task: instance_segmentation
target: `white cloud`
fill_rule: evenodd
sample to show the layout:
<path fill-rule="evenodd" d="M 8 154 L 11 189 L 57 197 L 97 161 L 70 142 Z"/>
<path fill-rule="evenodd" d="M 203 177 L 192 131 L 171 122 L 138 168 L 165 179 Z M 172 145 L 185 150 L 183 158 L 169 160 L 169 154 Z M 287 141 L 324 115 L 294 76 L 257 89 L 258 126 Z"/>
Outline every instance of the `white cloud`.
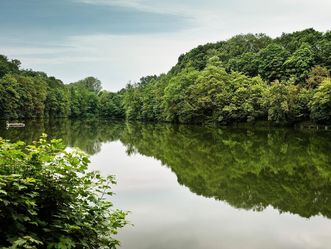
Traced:
<path fill-rule="evenodd" d="M 198 1 L 198 5 L 194 4 L 192 5 L 189 3 L 185 3 L 173 0 L 164 1 L 146 0 L 75 0 L 75 1 L 84 3 L 88 4 L 110 6 L 115 6 L 128 8 L 132 8 L 137 10 L 156 13 L 169 14 L 194 17 L 199 14 L 208 14 L 204 11 L 206 4 L 200 4 Z"/>
<path fill-rule="evenodd" d="M 63 79 L 67 82 L 75 81 L 89 75 L 93 75 L 101 79 L 105 88 L 111 90 L 118 90 L 123 87 L 130 80 L 136 81 L 142 76 L 167 72 L 177 61 L 178 55 L 199 44 L 199 40 L 180 34 L 172 35 L 161 34 L 157 35 L 104 35 L 84 36 L 70 37 L 65 44 L 73 49 L 57 49 L 53 51 L 46 49 L 32 49 L 29 55 L 29 48 L 21 49 L 17 51 L 12 48 L 7 50 L 12 57 L 22 58 L 23 67 L 31 67 L 36 70 L 44 71 Z"/>
<path fill-rule="evenodd" d="M 111 5 L 117 6 L 130 7 L 137 7 L 141 6 L 143 1 L 139 0 L 76 0 L 77 2 L 81 2 L 89 4 L 94 4 Z"/>

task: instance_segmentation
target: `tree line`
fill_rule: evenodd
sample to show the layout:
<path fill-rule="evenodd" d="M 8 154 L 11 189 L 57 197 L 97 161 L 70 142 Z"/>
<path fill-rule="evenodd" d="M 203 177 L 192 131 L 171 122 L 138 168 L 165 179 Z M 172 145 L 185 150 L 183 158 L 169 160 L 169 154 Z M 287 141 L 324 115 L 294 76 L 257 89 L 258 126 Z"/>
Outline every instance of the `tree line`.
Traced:
<path fill-rule="evenodd" d="M 273 123 L 292 123 L 310 120 L 320 123 L 326 123 L 331 122 L 331 82 L 330 78 L 331 62 L 331 31 L 323 33 L 310 29 L 288 34 L 284 34 L 277 38 L 273 39 L 263 34 L 256 34 L 238 35 L 226 41 L 200 46 L 179 57 L 178 62 L 167 74 L 145 77 L 135 84 L 129 84 L 125 89 L 123 96 L 123 102 L 126 118 L 135 120 L 162 121 L 185 123 L 210 123 L 227 124 L 237 122 L 247 122 L 261 120 L 266 120 Z"/>
<path fill-rule="evenodd" d="M 65 117 L 75 118 L 88 117 L 98 115 L 113 117 L 118 115 L 117 107 L 108 103 L 108 100 L 116 102 L 117 94 L 103 91 L 100 81 L 93 77 L 88 77 L 77 82 L 69 84 L 65 84 L 60 80 L 54 77 L 51 77 L 44 73 L 31 70 L 20 69 L 20 61 L 16 60 L 9 60 L 6 56 L 0 55 L 0 118 L 5 119 L 23 119 Z"/>
<path fill-rule="evenodd" d="M 236 122 L 252 122 L 262 120 L 278 124 L 285 124 L 306 121 L 312 121 L 318 123 L 331 123 L 331 31 L 320 32 L 310 28 L 302 31 L 284 34 L 274 39 L 263 34 L 255 34 L 237 35 L 228 40 L 199 46 L 179 57 L 178 62 L 168 73 L 143 77 L 137 83 L 130 83 L 123 89 L 116 93 L 102 90 L 100 81 L 92 77 L 65 86 L 60 80 L 42 73 L 19 69 L 19 61 L 15 60 L 10 61 L 4 56 L 0 56 L 0 117 L 10 118 L 57 117 L 83 117 L 98 115 L 108 118 L 124 118 L 130 120 L 183 123 L 205 123 L 228 124 Z"/>

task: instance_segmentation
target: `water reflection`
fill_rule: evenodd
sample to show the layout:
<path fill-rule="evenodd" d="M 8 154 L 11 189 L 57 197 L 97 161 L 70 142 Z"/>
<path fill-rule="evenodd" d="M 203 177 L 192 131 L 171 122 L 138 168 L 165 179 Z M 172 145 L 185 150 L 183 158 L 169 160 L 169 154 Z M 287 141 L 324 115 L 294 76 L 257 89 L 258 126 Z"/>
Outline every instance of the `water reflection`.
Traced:
<path fill-rule="evenodd" d="M 48 133 L 50 137 L 62 138 L 65 144 L 72 147 L 79 147 L 91 155 L 100 152 L 102 143 L 109 141 L 120 141 L 124 144 L 129 155 L 137 153 L 158 159 L 175 173 L 179 183 L 188 187 L 190 191 L 202 196 L 224 201 L 237 208 L 248 209 L 260 211 L 270 205 L 282 212 L 289 212 L 306 218 L 320 214 L 331 219 L 331 133 L 325 132 L 312 132 L 289 129 L 224 129 L 193 126 L 179 126 L 171 125 L 112 122 L 96 120 L 73 121 L 64 119 L 41 122 L 31 122 L 23 129 L 0 130 L 0 136 L 14 140 L 18 138 L 29 143 L 39 137 L 42 132 Z"/>
<path fill-rule="evenodd" d="M 50 139 L 53 138 L 62 139 L 65 145 L 72 147 L 77 147 L 89 154 L 92 155 L 100 152 L 102 143 L 109 141 L 118 140 L 121 133 L 124 127 L 124 123 L 120 122 L 109 122 L 97 119 L 80 120 L 58 119 L 53 120 L 40 120 L 28 121 L 25 128 L 14 128 L 4 129 L 5 125 L 4 122 L 0 123 L 0 137 L 12 140 L 22 140 L 29 144 L 33 141 L 39 138 L 42 133 L 48 134 Z"/>

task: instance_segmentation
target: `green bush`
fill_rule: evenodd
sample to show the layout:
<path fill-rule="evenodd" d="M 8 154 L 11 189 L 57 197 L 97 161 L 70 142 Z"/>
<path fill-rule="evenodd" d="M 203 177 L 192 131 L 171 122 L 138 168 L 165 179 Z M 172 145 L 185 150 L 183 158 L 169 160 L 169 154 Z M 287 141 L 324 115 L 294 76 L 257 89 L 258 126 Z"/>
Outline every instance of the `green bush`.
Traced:
<path fill-rule="evenodd" d="M 22 142 L 11 143 L 0 138 L 0 226 L 1 230 L 0 243 L 0 248 L 114 248 L 120 243 L 112 237 L 118 230 L 126 224 L 126 213 L 120 210 L 114 210 L 108 196 L 112 195 L 110 186 L 115 183 L 113 176 L 103 177 L 96 171 L 88 171 L 89 160 L 87 155 L 78 150 L 67 151 L 60 140 L 52 140 L 48 143 L 45 134 L 39 140 L 31 145 L 26 145 Z"/>

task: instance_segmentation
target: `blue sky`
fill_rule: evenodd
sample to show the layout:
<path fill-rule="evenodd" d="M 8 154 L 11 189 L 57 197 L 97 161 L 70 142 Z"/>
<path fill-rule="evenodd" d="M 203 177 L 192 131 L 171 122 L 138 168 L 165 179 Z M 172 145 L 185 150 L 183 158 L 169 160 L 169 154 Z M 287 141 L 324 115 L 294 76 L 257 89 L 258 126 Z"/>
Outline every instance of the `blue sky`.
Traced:
<path fill-rule="evenodd" d="M 276 36 L 284 32 L 290 32 L 312 27 L 321 31 L 331 30 L 331 0 L 280 0 L 276 1 L 260 0 L 234 0 L 230 1 L 220 0 L 184 0 L 180 1 L 170 0 L 166 1 L 156 0 L 20 0 L 0 0 L 0 53 L 21 60 L 23 67 L 44 71 L 61 79 L 66 83 L 73 82 L 90 75 L 97 77 L 103 82 L 104 88 L 115 91 L 125 86 L 130 81 L 136 81 L 143 75 L 165 73 L 175 64 L 179 55 L 200 44 L 226 39 L 236 34 L 243 33 L 265 33 L 271 36 Z"/>

